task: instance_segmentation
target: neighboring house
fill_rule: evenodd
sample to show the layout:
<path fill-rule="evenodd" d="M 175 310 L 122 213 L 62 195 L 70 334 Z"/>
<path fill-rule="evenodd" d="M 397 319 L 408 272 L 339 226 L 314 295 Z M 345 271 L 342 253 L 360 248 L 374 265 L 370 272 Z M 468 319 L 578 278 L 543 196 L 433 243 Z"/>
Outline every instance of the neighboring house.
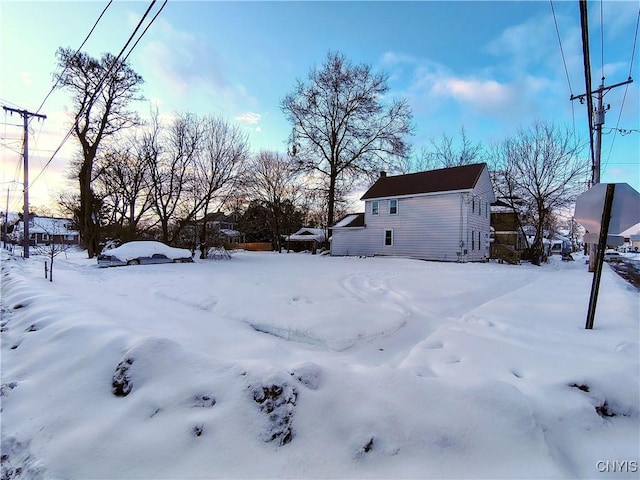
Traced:
<path fill-rule="evenodd" d="M 244 234 L 237 230 L 238 214 L 234 213 L 228 215 L 220 211 L 213 213 L 208 213 L 205 220 L 206 224 L 206 242 L 211 245 L 221 245 L 233 243 L 240 243 L 244 242 Z M 201 241 L 202 220 L 189 222 L 184 228 L 181 237 L 183 245 L 195 244 L 199 244 Z"/>
<path fill-rule="evenodd" d="M 69 219 L 50 217 L 41 217 L 35 216 L 29 218 L 29 246 L 51 245 L 51 243 L 69 245 L 80 245 L 80 236 L 79 231 L 75 230 L 73 221 Z M 24 241 L 24 223 L 21 219 L 15 226 L 12 235 L 12 239 L 15 243 L 22 244 Z"/>
<path fill-rule="evenodd" d="M 383 171 L 380 177 L 361 199 L 365 201 L 365 213 L 346 216 L 332 227 L 331 255 L 389 255 L 441 261 L 483 261 L 489 259 L 490 204 L 496 201 L 486 163 L 475 164 L 396 176 L 388 176 Z"/>
<path fill-rule="evenodd" d="M 491 204 L 491 216 L 492 238 L 490 253 L 491 258 L 512 263 L 519 263 L 521 251 L 527 248 L 527 239 L 521 226 L 517 209 L 509 203 L 500 198 Z"/>
<path fill-rule="evenodd" d="M 326 240 L 326 233 L 325 229 L 317 228 L 310 228 L 304 227 L 292 234 L 283 236 L 288 248 L 297 251 L 306 250 L 310 250 L 315 253 L 319 245 L 323 244 Z"/>

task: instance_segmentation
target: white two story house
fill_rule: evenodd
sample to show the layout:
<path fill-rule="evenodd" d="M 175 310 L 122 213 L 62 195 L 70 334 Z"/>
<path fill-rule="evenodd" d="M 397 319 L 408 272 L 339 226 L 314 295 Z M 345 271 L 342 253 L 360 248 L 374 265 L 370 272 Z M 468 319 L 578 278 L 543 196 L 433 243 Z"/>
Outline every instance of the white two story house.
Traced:
<path fill-rule="evenodd" d="M 361 198 L 365 203 L 365 212 L 346 216 L 332 227 L 331 254 L 339 256 L 351 255 L 362 256 L 386 255 L 407 257 L 439 261 L 486 261 L 489 257 L 490 221 L 491 215 L 490 204 L 496 200 L 486 163 L 476 164 L 388 177 L 383 171 L 379 178 Z"/>

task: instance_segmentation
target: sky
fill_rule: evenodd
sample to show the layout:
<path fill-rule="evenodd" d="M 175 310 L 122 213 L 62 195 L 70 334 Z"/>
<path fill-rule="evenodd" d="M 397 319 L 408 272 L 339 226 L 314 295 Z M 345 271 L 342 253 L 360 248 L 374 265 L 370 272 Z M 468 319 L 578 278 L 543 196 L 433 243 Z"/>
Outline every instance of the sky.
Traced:
<path fill-rule="evenodd" d="M 196 260 L 192 263 L 101 268 L 81 250 L 55 256 L 52 283 L 43 277 L 42 254 L 22 259 L 18 247 L 13 254 L 0 250 L 2 273 L 2 365 L 0 386 L 2 478 L 45 479 L 194 479 L 198 478 L 389 479 L 637 479 L 640 466 L 639 292 L 605 265 L 601 278 L 594 328 L 584 329 L 592 280 L 581 252 L 569 263 L 555 255 L 540 267 L 524 264 L 429 262 L 391 257 L 335 257 L 305 253 L 235 252 L 229 260 Z"/>
<path fill-rule="evenodd" d="M 144 115 L 157 106 L 163 116 L 178 112 L 219 115 L 246 128 L 252 150 L 268 149 L 284 152 L 290 129 L 278 104 L 293 89 L 297 80 L 305 80 L 312 67 L 321 65 L 329 51 L 341 51 L 352 63 L 364 63 L 388 75 L 389 98 L 406 98 L 412 110 L 415 135 L 410 138 L 416 152 L 445 135 L 459 139 L 462 127 L 471 141 L 492 145 L 541 120 L 565 126 L 588 143 L 587 107 L 570 96 L 586 93 L 578 1 L 418 2 L 263 2 L 169 1 L 129 56 L 129 63 L 145 80 L 142 90 L 146 100 L 135 107 Z M 104 1 L 0 1 L 0 101 L 1 105 L 36 112 L 53 86 L 57 47 L 79 48 L 108 2 Z M 589 15 L 592 88 L 596 89 L 604 75 L 606 86 L 626 81 L 631 76 L 635 82 L 609 90 L 603 101 L 609 106 L 603 131 L 601 182 L 625 182 L 640 191 L 640 102 L 639 47 L 634 50 L 640 1 L 594 1 L 589 3 Z M 39 110 L 48 119 L 30 122 L 30 205 L 52 204 L 64 186 L 70 158 L 78 151 L 77 141 L 71 138 L 51 160 L 70 126 L 70 100 L 68 92 L 56 89 Z M 105 52 L 119 54 L 150 2 L 115 2 L 108 8 L 82 50 L 96 57 Z M 9 211 L 22 209 L 21 117 L 1 112 L 2 195 L 9 188 Z M 153 16 L 163 4 L 158 1 L 150 12 Z"/>

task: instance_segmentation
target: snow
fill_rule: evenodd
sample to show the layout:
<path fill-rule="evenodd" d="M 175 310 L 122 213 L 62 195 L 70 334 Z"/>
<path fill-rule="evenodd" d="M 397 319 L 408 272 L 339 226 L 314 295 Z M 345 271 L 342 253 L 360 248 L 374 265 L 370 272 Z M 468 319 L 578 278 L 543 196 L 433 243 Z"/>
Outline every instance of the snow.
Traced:
<path fill-rule="evenodd" d="M 348 225 L 355 220 L 358 216 L 358 214 L 351 214 L 344 217 L 344 218 L 334 225 L 333 229 L 344 227 Z"/>
<path fill-rule="evenodd" d="M 171 259 L 188 258 L 192 256 L 191 252 L 187 249 L 174 248 L 157 241 L 132 241 L 115 248 L 112 248 L 102 252 L 104 254 L 116 257 L 124 261 L 144 257 L 150 257 L 154 254 L 162 254 Z"/>
<path fill-rule="evenodd" d="M 286 240 L 295 241 L 310 241 L 314 240 L 318 242 L 321 242 L 325 241 L 326 235 L 326 230 L 319 228 L 310 228 L 304 227 L 292 234 L 285 237 Z"/>
<path fill-rule="evenodd" d="M 594 330 L 584 330 L 592 277 L 579 253 L 574 262 L 561 262 L 558 255 L 545 265 L 455 264 L 393 258 L 360 258 L 250 252 L 236 252 L 230 260 L 101 269 L 81 251 L 56 258 L 56 278 L 52 284 L 43 278 L 43 257 L 22 258 L 2 252 L 2 478 L 145 478 L 638 478 L 640 439 L 639 293 L 607 267 L 603 271 Z"/>

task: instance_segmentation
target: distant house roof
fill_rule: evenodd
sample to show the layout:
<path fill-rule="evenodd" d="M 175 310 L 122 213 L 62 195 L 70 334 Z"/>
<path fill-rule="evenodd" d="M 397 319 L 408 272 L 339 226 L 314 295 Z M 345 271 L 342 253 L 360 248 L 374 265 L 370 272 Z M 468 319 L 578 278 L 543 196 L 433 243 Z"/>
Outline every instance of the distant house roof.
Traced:
<path fill-rule="evenodd" d="M 242 236 L 242 233 L 236 230 L 232 229 L 224 229 L 224 228 L 219 230 L 220 234 L 221 234 L 227 237 L 234 238 Z"/>
<path fill-rule="evenodd" d="M 335 224 L 333 228 L 361 227 L 365 226 L 364 220 L 366 215 L 363 213 L 357 213 L 355 214 L 350 214 L 343 217 L 340 221 Z"/>
<path fill-rule="evenodd" d="M 285 237 L 286 240 L 293 241 L 311 241 L 324 242 L 326 238 L 326 233 L 324 229 L 316 228 L 302 228 L 295 233 Z"/>
<path fill-rule="evenodd" d="M 361 198 L 361 200 L 407 195 L 421 194 L 473 189 L 486 166 L 485 162 L 477 164 L 468 165 L 395 176 L 387 176 L 383 174 Z"/>
<path fill-rule="evenodd" d="M 73 228 L 73 220 L 64 218 L 46 217 L 40 217 L 35 216 L 30 217 L 29 228 L 31 234 L 36 233 L 40 233 L 54 235 L 79 235 L 79 232 Z M 23 222 L 19 221 L 19 228 L 23 229 Z"/>

